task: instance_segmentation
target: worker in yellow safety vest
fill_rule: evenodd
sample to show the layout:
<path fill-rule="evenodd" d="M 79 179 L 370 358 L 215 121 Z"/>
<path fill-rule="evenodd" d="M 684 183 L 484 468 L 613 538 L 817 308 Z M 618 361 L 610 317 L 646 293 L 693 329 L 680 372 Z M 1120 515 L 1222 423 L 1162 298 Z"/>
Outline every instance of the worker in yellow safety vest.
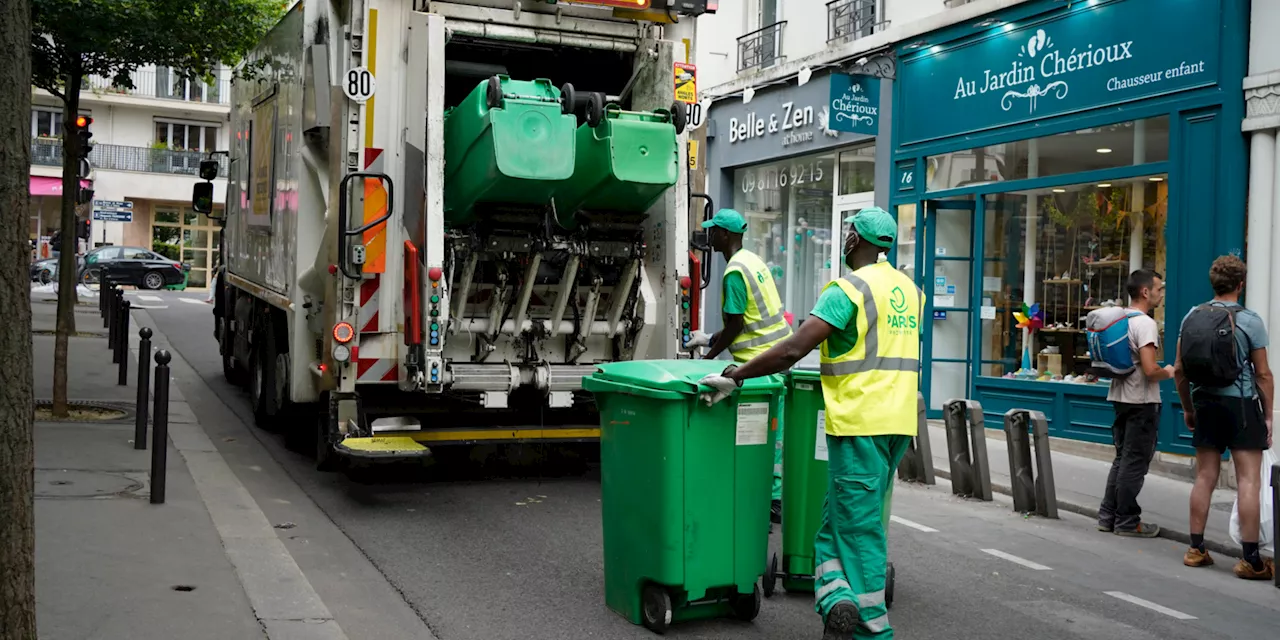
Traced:
<path fill-rule="evenodd" d="M 810 315 L 793 336 L 740 366 L 732 365 L 721 374 L 708 376 L 700 382 L 714 389 L 703 397 L 712 404 L 730 396 L 743 380 L 785 371 L 821 344 L 821 377 L 825 408 L 829 472 L 828 494 L 821 524 L 815 540 L 815 607 L 824 620 L 824 640 L 855 638 L 892 639 L 885 599 L 887 564 L 887 517 L 895 470 L 917 432 L 921 315 L 926 298 L 913 281 L 878 256 L 894 244 L 898 227 L 893 217 L 881 208 L 871 206 L 844 221 L 852 226 L 844 245 L 845 263 L 853 272 L 827 285 Z"/>
<path fill-rule="evenodd" d="M 742 214 L 731 209 L 722 209 L 702 225 L 709 233 L 708 239 L 713 249 L 725 257 L 727 265 L 722 281 L 722 309 L 723 329 L 715 334 L 694 331 L 685 345 L 688 350 L 709 346 L 704 359 L 714 359 L 727 349 L 737 363 L 743 363 L 760 354 L 791 335 L 791 328 L 784 316 L 782 302 L 769 266 L 754 253 L 743 248 L 743 237 L 748 224 Z M 782 421 L 779 420 L 775 447 L 771 518 L 776 524 L 781 522 Z"/>

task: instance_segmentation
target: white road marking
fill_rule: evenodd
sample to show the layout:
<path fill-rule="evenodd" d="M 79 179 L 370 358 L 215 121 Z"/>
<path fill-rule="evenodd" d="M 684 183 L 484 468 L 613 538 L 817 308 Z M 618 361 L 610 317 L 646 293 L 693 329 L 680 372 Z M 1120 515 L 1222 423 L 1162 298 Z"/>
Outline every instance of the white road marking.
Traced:
<path fill-rule="evenodd" d="M 188 298 L 177 298 L 185 303 L 194 304 L 201 304 L 202 306 L 206 302 L 203 300 Z"/>
<path fill-rule="evenodd" d="M 1037 571 L 1049 571 L 1053 568 L 1046 566 L 994 549 L 981 549 L 985 553 L 1012 562 Z"/>
<path fill-rule="evenodd" d="M 159 302 L 163 299 L 157 296 L 138 294 L 137 297 L 138 299 L 149 302 Z"/>
<path fill-rule="evenodd" d="M 899 524 L 927 533 L 933 533 L 938 532 L 938 530 L 895 515 L 891 515 L 890 520 Z"/>
<path fill-rule="evenodd" d="M 147 305 L 135 304 L 130 307 L 132 309 L 157 310 L 165 309 L 169 308 L 168 305 Z"/>
<path fill-rule="evenodd" d="M 1196 620 L 1196 617 L 1137 597 L 1123 592 L 1115 591 L 1109 591 L 1104 594 L 1149 609 L 1180 620 Z"/>

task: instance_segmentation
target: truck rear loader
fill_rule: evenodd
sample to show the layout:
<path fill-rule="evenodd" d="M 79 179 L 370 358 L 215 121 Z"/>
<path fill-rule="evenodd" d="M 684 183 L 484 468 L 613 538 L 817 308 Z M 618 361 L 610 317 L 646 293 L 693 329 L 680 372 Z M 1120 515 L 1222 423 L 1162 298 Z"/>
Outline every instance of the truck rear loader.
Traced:
<path fill-rule="evenodd" d="M 532 0 L 317 0 L 297 3 L 247 58 L 233 87 L 232 138 L 221 255 L 225 270 L 217 280 L 215 324 L 226 377 L 247 384 L 258 425 L 315 437 L 318 468 L 333 468 L 346 458 L 394 460 L 427 456 L 431 446 L 496 442 L 589 441 L 599 438 L 597 410 L 580 382 L 599 362 L 684 357 L 683 343 L 696 323 L 697 268 L 691 269 L 685 103 L 674 100 L 675 86 L 692 45 L 694 15 L 707 11 L 707 0 L 583 0 L 573 3 Z"/>

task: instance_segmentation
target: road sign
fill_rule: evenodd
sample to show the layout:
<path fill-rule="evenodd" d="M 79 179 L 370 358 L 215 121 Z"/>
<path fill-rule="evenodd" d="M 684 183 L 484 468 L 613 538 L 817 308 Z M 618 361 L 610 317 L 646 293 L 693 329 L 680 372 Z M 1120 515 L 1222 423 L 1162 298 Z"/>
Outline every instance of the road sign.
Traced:
<path fill-rule="evenodd" d="M 348 98 L 359 103 L 364 103 L 373 97 L 376 91 L 376 80 L 373 74 L 364 66 L 360 66 L 348 70 L 343 81 L 343 91 Z"/>
<path fill-rule="evenodd" d="M 673 71 L 675 100 L 691 105 L 697 103 L 696 66 L 692 64 L 675 62 Z"/>
<path fill-rule="evenodd" d="M 130 201 L 116 201 L 94 200 L 92 217 L 95 220 L 107 222 L 132 222 L 133 218 L 133 203 Z"/>

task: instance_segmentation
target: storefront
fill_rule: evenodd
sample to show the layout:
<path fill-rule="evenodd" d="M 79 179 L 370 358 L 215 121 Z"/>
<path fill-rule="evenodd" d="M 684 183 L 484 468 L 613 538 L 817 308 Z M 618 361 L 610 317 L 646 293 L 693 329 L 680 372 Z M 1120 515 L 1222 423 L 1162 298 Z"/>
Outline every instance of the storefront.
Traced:
<path fill-rule="evenodd" d="M 1005 411 L 1016 407 L 1043 411 L 1049 419 L 1051 435 L 1110 444 L 1113 409 L 1106 401 L 1107 383 L 1083 375 L 1089 362 L 1083 319 L 1091 309 L 1128 302 L 1122 287 L 1130 271 L 1145 267 L 1164 274 L 1168 285 L 1166 302 L 1153 314 L 1162 328 L 1162 362 L 1173 363 L 1178 322 L 1192 306 L 1213 296 L 1206 273 L 1215 256 L 1243 251 L 1248 157 L 1240 128 L 1247 41 L 1231 34 L 1249 33 L 1246 0 L 1091 0 L 1068 3 L 1041 0 L 929 34 L 900 47 L 894 99 L 893 203 L 903 228 L 914 224 L 914 234 L 901 236 L 897 260 L 910 259 L 929 298 L 923 349 L 923 389 L 934 416 L 948 398 L 970 397 L 982 403 L 989 426 L 1000 427 Z M 1160 451 L 1191 453 L 1173 384 L 1164 382 Z M 1038 304 L 1044 327 L 1020 329 L 1014 313 Z"/>
<path fill-rule="evenodd" d="M 744 246 L 758 255 L 772 268 L 785 308 L 799 324 L 809 313 L 822 287 L 832 279 L 832 266 L 839 264 L 841 218 L 878 201 L 886 207 L 889 179 L 889 148 L 876 145 L 877 133 L 887 139 L 891 100 L 889 80 L 856 75 L 816 73 L 802 87 L 794 77 L 784 84 L 758 89 L 746 105 L 738 95 L 715 102 L 708 114 L 708 181 L 715 208 L 735 208 L 749 220 Z M 720 281 L 725 263 L 717 256 L 703 302 L 706 330 L 715 331 L 722 327 Z M 855 127 L 851 121 L 859 115 L 865 116 Z"/>

